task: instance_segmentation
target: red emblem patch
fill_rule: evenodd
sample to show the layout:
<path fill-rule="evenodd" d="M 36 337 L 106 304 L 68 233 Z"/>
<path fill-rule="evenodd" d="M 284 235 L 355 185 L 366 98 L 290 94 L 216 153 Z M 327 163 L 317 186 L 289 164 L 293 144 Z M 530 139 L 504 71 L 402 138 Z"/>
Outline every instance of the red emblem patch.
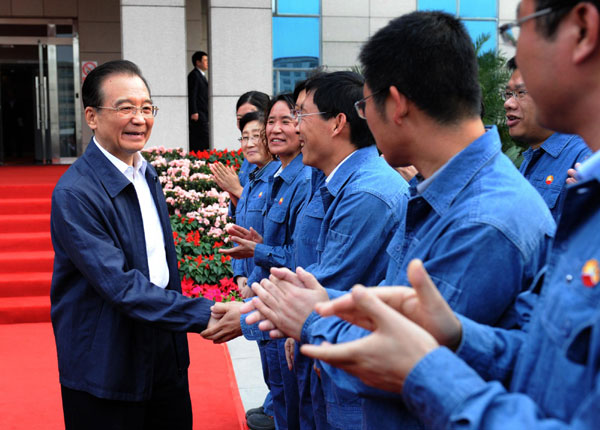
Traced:
<path fill-rule="evenodd" d="M 592 259 L 587 261 L 584 265 L 582 269 L 581 278 L 583 283 L 585 287 L 591 288 L 596 286 L 600 280 L 600 265 L 596 259 Z"/>
<path fill-rule="evenodd" d="M 554 176 L 551 175 L 547 176 L 547 177 L 545 181 L 547 185 L 548 185 L 552 184 L 554 180 Z"/>

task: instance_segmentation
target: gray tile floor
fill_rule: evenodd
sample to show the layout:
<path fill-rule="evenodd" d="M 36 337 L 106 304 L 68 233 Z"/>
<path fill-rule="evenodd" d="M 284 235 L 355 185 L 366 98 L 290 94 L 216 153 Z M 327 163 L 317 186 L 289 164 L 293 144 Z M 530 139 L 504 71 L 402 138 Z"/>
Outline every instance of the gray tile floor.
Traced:
<path fill-rule="evenodd" d="M 258 347 L 256 341 L 249 341 L 241 336 L 227 343 L 243 405 L 245 410 L 261 406 L 268 391 L 263 378 L 262 369 Z"/>

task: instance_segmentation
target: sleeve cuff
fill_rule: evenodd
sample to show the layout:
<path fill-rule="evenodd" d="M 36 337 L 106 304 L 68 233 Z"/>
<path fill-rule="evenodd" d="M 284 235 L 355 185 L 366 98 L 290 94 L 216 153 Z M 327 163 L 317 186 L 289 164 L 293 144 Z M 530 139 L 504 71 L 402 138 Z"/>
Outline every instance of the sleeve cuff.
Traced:
<path fill-rule="evenodd" d="M 320 319 L 320 315 L 313 311 L 312 311 L 305 321 L 302 328 L 301 333 L 301 337 L 300 342 L 303 344 L 308 344 L 312 343 L 311 340 L 311 328 L 313 323 L 319 319 Z"/>
<path fill-rule="evenodd" d="M 272 247 L 262 244 L 257 244 L 254 251 L 254 261 L 256 265 L 265 266 L 269 265 L 269 258 L 272 253 Z"/>
<path fill-rule="evenodd" d="M 474 392 L 480 391 L 487 385 L 472 368 L 445 347 L 440 347 L 431 352 L 418 362 L 408 375 L 403 388 L 403 399 L 410 410 L 414 413 L 425 423 L 434 428 L 446 428 L 451 416 L 462 403 Z"/>
<path fill-rule="evenodd" d="M 247 316 L 254 312 L 254 311 L 246 313 L 240 315 L 240 325 L 242 333 L 247 340 L 271 340 L 269 332 L 260 330 L 257 323 L 250 325 L 245 322 Z M 247 302 L 253 299 L 251 298 L 243 300 Z"/>

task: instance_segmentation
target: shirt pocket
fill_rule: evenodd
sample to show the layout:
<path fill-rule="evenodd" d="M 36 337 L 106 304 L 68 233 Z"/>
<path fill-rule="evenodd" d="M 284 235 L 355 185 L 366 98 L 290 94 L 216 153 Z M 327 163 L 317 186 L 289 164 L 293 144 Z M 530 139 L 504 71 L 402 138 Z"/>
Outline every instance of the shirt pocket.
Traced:
<path fill-rule="evenodd" d="M 555 208 L 559 197 L 563 188 L 563 185 L 557 183 L 560 179 L 555 179 L 551 185 L 547 185 L 545 177 L 537 177 L 531 180 L 531 184 L 535 187 L 547 205 L 551 210 Z"/>
<path fill-rule="evenodd" d="M 325 250 L 325 244 L 327 244 L 327 253 L 324 257 L 328 260 L 322 262 L 320 257 L 319 261 L 330 266 L 340 264 L 347 253 L 352 237 L 349 235 L 339 233 L 332 229 L 329 229 L 325 238 L 320 238 L 317 245 L 317 252 L 321 255 Z"/>
<path fill-rule="evenodd" d="M 547 296 L 542 298 L 543 302 L 541 317 L 543 327 L 550 338 L 558 345 L 566 351 L 576 339 L 582 339 L 577 335 L 591 324 L 597 317 L 597 310 L 600 306 L 600 287 L 590 288 L 585 287 L 580 279 L 580 268 L 579 270 L 565 271 L 556 270 L 557 275 L 554 276 L 552 281 L 546 283 L 543 288 L 549 288 Z M 570 283 L 555 278 L 561 273 L 572 273 L 573 278 Z M 578 266 L 582 267 L 585 262 L 581 261 Z"/>
<path fill-rule="evenodd" d="M 287 206 L 275 204 L 269 211 L 266 216 L 264 226 L 264 243 L 271 246 L 280 246 L 285 244 L 286 238 L 286 234 Z"/>

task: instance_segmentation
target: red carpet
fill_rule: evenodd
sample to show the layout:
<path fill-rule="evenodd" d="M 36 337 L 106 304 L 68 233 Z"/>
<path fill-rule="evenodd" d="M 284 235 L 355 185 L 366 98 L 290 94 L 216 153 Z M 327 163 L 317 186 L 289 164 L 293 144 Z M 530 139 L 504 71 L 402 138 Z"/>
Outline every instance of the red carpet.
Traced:
<path fill-rule="evenodd" d="M 0 379 L 2 386 L 0 393 L 0 421 L 2 430 L 53 430 L 64 429 L 55 348 L 51 325 L 47 323 L 0 325 Z M 191 364 L 189 377 L 194 417 L 194 430 L 245 430 L 245 417 L 227 348 L 223 345 L 216 345 L 204 340 L 199 335 L 188 335 L 190 343 Z"/>
<path fill-rule="evenodd" d="M 53 260 L 54 256 L 50 236 L 50 220 L 51 194 L 56 182 L 69 166 L 22 166 L 4 167 L 0 168 L 0 324 L 43 322 L 50 322 L 50 304 L 49 295 Z"/>
<path fill-rule="evenodd" d="M 53 256 L 49 229 L 51 192 L 55 184 L 68 166 L 0 167 L 0 382 L 0 429 L 5 430 L 51 430 L 64 428 L 54 338 L 50 322 L 50 305 L 49 296 Z M 189 334 L 191 363 L 189 378 L 194 416 L 194 430 L 245 430 L 245 416 L 227 346 L 215 345 L 194 334 Z"/>

